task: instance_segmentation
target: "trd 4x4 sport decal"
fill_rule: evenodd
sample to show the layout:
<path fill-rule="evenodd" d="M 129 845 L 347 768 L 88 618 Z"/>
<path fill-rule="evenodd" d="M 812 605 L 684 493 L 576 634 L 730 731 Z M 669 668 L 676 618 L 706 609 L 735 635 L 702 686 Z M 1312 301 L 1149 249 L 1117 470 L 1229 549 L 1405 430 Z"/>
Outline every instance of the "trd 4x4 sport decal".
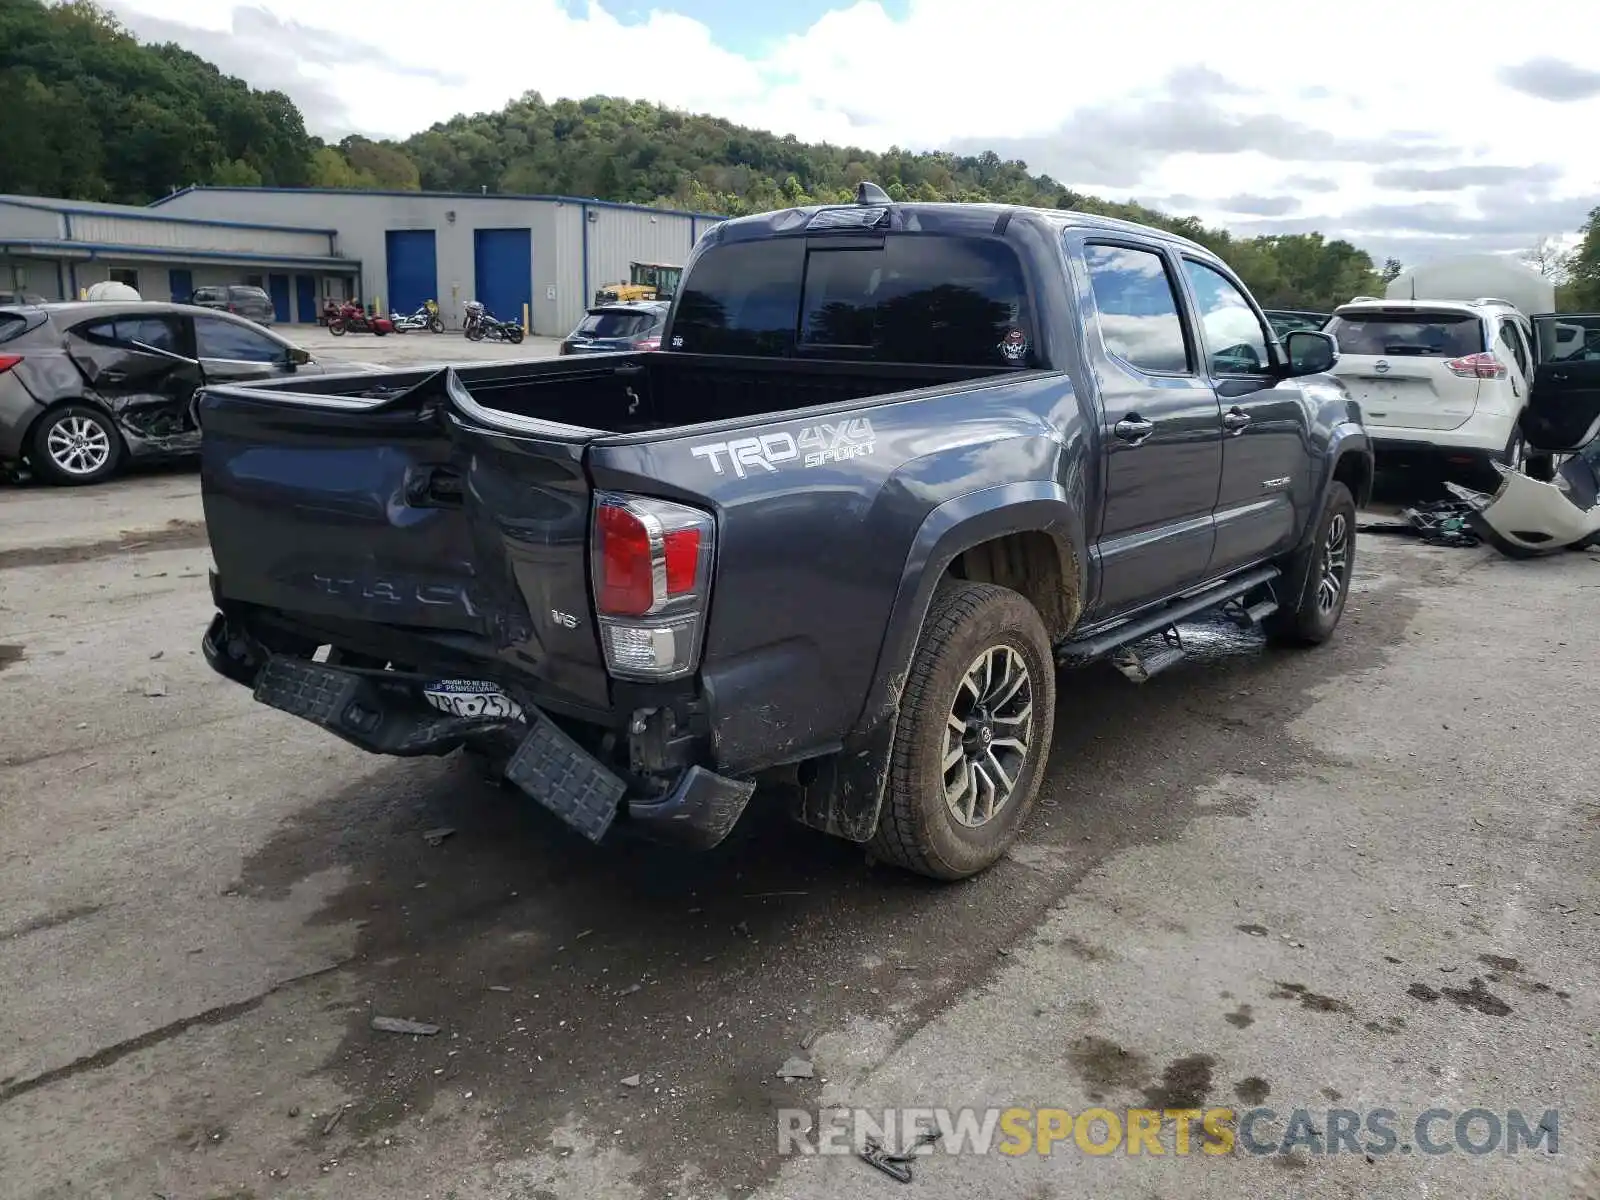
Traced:
<path fill-rule="evenodd" d="M 740 479 L 753 470 L 776 472 L 781 464 L 796 462 L 804 468 L 812 468 L 870 455 L 875 452 L 875 434 L 869 418 L 848 418 L 835 423 L 823 423 L 802 428 L 794 433 L 783 431 L 692 446 L 691 453 L 696 457 L 708 460 L 714 473 L 722 476 L 730 469 Z"/>

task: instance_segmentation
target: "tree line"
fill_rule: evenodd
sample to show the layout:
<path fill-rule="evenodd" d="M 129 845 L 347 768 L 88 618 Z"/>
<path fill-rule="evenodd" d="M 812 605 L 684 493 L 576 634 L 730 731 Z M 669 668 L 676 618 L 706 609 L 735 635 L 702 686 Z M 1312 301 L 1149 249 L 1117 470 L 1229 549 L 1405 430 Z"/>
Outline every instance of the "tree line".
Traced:
<path fill-rule="evenodd" d="M 1380 266 L 1351 242 L 1314 233 L 1241 238 L 1197 220 L 1086 195 L 992 152 L 974 155 L 892 149 L 882 152 L 811 143 L 641 101 L 601 96 L 548 102 L 532 91 L 497 112 L 461 115 L 396 143 L 353 136 L 331 145 L 307 132 L 301 112 L 283 92 L 256 90 L 175 44 L 143 45 L 93 0 L 47 5 L 38 0 L 0 1 L 0 191 L 141 204 L 189 184 L 561 194 L 736 215 L 807 203 L 848 201 L 862 180 L 877 182 L 896 200 L 992 202 L 1070 209 L 1133 220 L 1171 230 L 1207 246 L 1232 266 L 1266 307 L 1326 310 L 1359 294 L 1377 294 L 1403 267 L 1392 258 Z M 1600 219 L 1592 213 L 1578 252 L 1550 256 L 1551 268 L 1570 281 L 1562 291 L 1600 306 Z"/>

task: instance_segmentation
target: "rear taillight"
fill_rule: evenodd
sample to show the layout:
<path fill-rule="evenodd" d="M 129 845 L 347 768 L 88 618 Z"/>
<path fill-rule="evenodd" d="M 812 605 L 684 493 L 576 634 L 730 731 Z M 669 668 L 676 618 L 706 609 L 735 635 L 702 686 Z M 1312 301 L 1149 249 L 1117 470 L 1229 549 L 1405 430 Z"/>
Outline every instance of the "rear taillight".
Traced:
<path fill-rule="evenodd" d="M 716 526 L 710 514 L 677 503 L 617 493 L 596 493 L 592 535 L 592 571 L 595 602 L 607 668 L 613 676 L 653 680 L 671 679 L 691 673 L 698 665 L 707 607 Z"/>
<path fill-rule="evenodd" d="M 0 354 L 0 373 L 5 373 L 23 361 L 23 357 L 19 355 L 12 355 Z"/>
<path fill-rule="evenodd" d="M 656 351 L 660 349 L 661 342 L 659 338 L 651 338 L 641 340 L 635 343 L 635 349 L 641 351 Z"/>
<path fill-rule="evenodd" d="M 1492 352 L 1481 352 L 1449 360 L 1445 364 L 1446 368 L 1459 377 L 1486 379 L 1505 379 L 1508 375 L 1507 366 Z"/>

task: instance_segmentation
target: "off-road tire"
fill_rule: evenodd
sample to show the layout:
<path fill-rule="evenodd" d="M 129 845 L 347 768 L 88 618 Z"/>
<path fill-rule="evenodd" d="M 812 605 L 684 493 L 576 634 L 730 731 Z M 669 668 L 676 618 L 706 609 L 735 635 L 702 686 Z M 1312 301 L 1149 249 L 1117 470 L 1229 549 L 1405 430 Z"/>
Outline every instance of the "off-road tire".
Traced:
<path fill-rule="evenodd" d="M 69 403 L 46 412 L 35 424 L 29 435 L 29 466 L 34 474 L 48 483 L 59 486 L 84 486 L 99 483 L 113 477 L 120 469 L 125 457 L 125 446 L 113 420 L 101 410 L 87 404 Z M 105 457 L 98 467 L 88 471 L 76 472 L 65 469 L 53 460 L 50 450 L 50 433 L 70 422 L 89 423 L 98 429 L 105 442 Z"/>
<path fill-rule="evenodd" d="M 1283 646 L 1304 647 L 1319 645 L 1328 640 L 1337 626 L 1347 602 L 1355 561 L 1357 509 L 1352 494 L 1342 482 L 1334 481 L 1330 485 L 1312 538 L 1283 564 L 1283 580 L 1291 580 L 1303 574 L 1303 585 L 1298 596 L 1290 598 L 1280 595 L 1280 608 L 1264 620 L 1263 629 L 1272 643 Z M 1336 603 L 1328 609 L 1318 604 L 1318 592 L 1325 573 L 1330 532 L 1342 518 L 1344 557 Z"/>
<path fill-rule="evenodd" d="M 1049 754 L 1055 712 L 1056 678 L 1050 640 L 1036 609 L 1018 592 L 990 584 L 953 581 L 942 584 L 931 602 L 903 690 L 883 807 L 870 850 L 875 858 L 938 880 L 959 880 L 979 873 L 999 859 L 1011 844 L 1033 807 Z M 1009 798 L 985 825 L 973 828 L 961 824 L 946 805 L 942 762 L 947 724 L 963 676 L 984 650 L 1001 645 L 1017 652 L 1027 669 L 1033 707 L 1027 753 Z"/>

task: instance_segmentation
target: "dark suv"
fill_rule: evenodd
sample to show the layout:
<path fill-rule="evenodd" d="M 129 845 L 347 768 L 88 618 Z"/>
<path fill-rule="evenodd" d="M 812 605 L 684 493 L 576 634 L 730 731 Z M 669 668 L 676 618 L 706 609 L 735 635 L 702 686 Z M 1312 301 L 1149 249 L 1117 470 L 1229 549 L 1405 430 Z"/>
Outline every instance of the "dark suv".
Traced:
<path fill-rule="evenodd" d="M 260 287 L 244 285 L 201 286 L 193 291 L 190 303 L 197 306 L 226 311 L 266 325 L 272 324 L 276 318 L 274 306 L 269 294 Z"/>
<path fill-rule="evenodd" d="M 662 300 L 604 304 L 590 308 L 581 322 L 561 343 L 559 353 L 564 355 L 607 352 L 659 350 L 661 336 L 670 304 Z"/>
<path fill-rule="evenodd" d="M 364 369 L 359 365 L 321 366 L 304 350 L 249 321 L 222 312 L 155 302 L 77 302 L 0 307 L 0 467 L 26 462 L 34 474 L 54 484 L 90 484 L 111 477 L 128 458 L 180 455 L 198 450 L 200 434 L 193 411 L 194 394 L 202 384 L 259 380 L 300 372 Z"/>

